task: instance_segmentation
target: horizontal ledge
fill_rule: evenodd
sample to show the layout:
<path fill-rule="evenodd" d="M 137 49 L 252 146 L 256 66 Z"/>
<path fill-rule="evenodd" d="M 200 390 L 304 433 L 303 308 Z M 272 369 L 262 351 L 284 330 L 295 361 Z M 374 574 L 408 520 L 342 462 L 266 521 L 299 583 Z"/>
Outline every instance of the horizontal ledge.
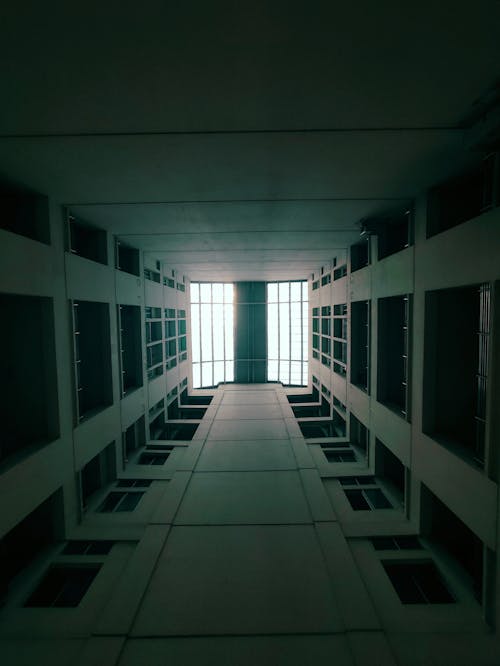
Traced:
<path fill-rule="evenodd" d="M 353 133 L 430 132 L 462 132 L 467 128 L 456 125 L 454 126 L 404 126 L 382 127 L 329 127 L 308 128 L 228 129 L 198 130 L 147 130 L 123 131 L 93 131 L 71 132 L 41 132 L 7 133 L 0 134 L 0 139 L 33 139 L 90 138 L 127 137 L 181 136 L 195 136 L 268 135 L 299 134 Z"/>

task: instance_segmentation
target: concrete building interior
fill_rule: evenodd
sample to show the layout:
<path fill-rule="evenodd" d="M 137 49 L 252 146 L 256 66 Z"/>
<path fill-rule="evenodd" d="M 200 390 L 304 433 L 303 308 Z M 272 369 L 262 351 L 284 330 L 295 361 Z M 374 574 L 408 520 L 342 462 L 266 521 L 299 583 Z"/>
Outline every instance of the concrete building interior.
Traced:
<path fill-rule="evenodd" d="M 3 666 L 261 666 L 498 666 L 500 662 L 500 535 L 500 3 L 489 0 L 472 3 L 218 1 L 178 3 L 8 3 L 1 9 L 0 202 L 1 407 L 0 462 L 0 661 Z"/>

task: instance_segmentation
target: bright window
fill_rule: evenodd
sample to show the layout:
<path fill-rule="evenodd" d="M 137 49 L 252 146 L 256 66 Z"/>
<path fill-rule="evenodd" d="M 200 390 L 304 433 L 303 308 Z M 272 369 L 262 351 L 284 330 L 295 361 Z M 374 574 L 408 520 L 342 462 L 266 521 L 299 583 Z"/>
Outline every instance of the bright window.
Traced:
<path fill-rule="evenodd" d="M 215 386 L 220 382 L 234 382 L 234 320 L 233 297 L 233 284 L 223 283 L 191 283 L 191 331 L 193 382 L 193 388 L 211 387 Z"/>
<path fill-rule="evenodd" d="M 267 284 L 267 330 L 268 358 L 267 377 L 268 381 L 279 381 L 287 385 L 307 385 L 308 381 L 308 289 L 306 280 L 295 282 L 279 282 Z"/>

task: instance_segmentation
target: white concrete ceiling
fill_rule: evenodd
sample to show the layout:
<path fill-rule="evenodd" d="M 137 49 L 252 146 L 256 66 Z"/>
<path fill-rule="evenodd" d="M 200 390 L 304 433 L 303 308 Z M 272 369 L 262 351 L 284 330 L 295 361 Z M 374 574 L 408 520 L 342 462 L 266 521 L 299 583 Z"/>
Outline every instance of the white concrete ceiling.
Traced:
<path fill-rule="evenodd" d="M 0 109 L 0 173 L 9 180 L 46 193 L 89 221 L 101 225 L 195 279 L 274 279 L 305 276 L 357 239 L 359 218 L 403 205 L 425 188 L 471 159 L 464 147 L 465 119 L 478 99 L 496 82 L 500 60 L 500 2 L 421 2 L 417 4 L 388 1 L 355 3 L 325 2 L 161 2 L 157 0 L 129 10 L 121 3 L 23 3 L 3 8 L 0 23 L 2 102 Z"/>

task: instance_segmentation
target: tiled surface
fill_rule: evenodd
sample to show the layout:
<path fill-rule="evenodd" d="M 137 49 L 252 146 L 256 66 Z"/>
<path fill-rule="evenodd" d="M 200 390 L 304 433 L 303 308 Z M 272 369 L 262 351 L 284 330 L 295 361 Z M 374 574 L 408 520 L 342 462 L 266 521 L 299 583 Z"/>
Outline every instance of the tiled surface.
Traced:
<path fill-rule="evenodd" d="M 346 636 L 342 635 L 312 636 L 199 637 L 188 640 L 181 638 L 159 639 L 134 639 L 127 641 L 118 666 L 164 666 L 168 664 L 175 666 L 260 666 L 315 666 L 321 664 L 330 664 L 334 666 L 360 666 L 361 662 L 354 662 L 351 654 Z M 386 666 L 385 662 L 374 662 L 382 666 Z M 366 661 L 367 666 L 373 662 Z M 394 662 L 387 662 L 388 666 Z"/>
<path fill-rule="evenodd" d="M 132 631 L 133 636 L 206 635 L 332 632 L 342 630 L 342 624 L 331 591 L 331 587 L 313 525 L 270 526 L 173 527 L 143 600 Z"/>
<path fill-rule="evenodd" d="M 312 522 L 298 471 L 220 472 L 194 473 L 175 519 L 175 524 L 265 524 L 270 523 L 279 524 Z"/>
<path fill-rule="evenodd" d="M 286 440 L 236 441 L 214 441 L 210 440 L 206 443 L 196 466 L 196 471 L 227 471 L 296 469 L 296 463 L 292 448 Z"/>
<path fill-rule="evenodd" d="M 223 396 L 222 403 L 224 406 L 229 405 L 266 405 L 272 403 L 277 403 L 276 395 L 274 390 L 264 390 L 226 390 Z"/>
<path fill-rule="evenodd" d="M 216 415 L 217 420 L 221 419 L 225 420 L 238 419 L 280 419 L 283 417 L 281 407 L 278 403 L 272 404 L 262 404 L 256 405 L 252 404 L 234 405 L 226 405 L 224 402 L 219 408 Z"/>
<path fill-rule="evenodd" d="M 225 421 L 216 419 L 211 427 L 209 435 L 209 439 L 222 440 L 238 440 L 261 439 L 288 439 L 287 429 L 283 420 L 269 420 L 265 421 L 255 420 L 243 420 Z"/>

